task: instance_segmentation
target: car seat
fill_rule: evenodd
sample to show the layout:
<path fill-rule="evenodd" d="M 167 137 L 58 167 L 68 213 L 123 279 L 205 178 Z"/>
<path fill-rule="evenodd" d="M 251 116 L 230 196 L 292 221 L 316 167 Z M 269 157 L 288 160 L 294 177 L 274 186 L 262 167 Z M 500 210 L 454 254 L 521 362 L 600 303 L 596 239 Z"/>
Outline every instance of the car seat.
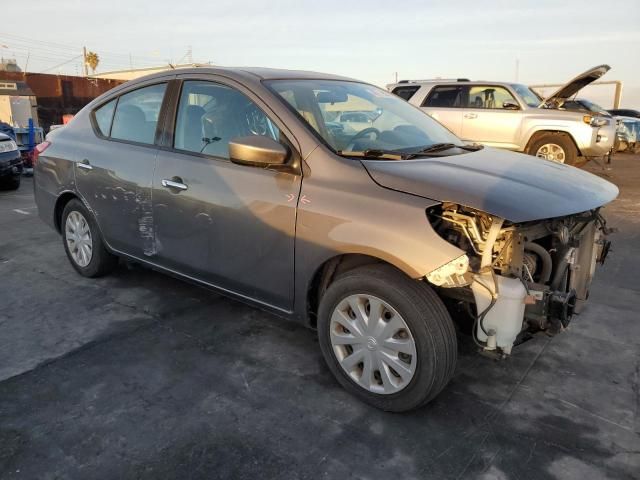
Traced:
<path fill-rule="evenodd" d="M 112 129 L 111 136 L 115 138 L 145 143 L 153 143 L 154 139 L 154 132 L 153 127 L 147 123 L 145 114 L 141 108 L 134 105 L 123 105 L 117 107 Z"/>
<path fill-rule="evenodd" d="M 206 113 L 204 108 L 198 105 L 188 105 L 184 116 L 185 128 L 182 133 L 182 148 L 189 151 L 200 152 L 204 144 L 203 139 L 204 135 L 203 130 L 203 117 Z"/>

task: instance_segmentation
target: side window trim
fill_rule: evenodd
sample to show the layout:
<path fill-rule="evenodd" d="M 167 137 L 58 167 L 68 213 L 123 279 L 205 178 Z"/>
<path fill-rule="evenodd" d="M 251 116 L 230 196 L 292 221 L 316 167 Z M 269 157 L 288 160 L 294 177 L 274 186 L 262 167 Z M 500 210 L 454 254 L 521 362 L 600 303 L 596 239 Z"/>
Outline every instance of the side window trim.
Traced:
<path fill-rule="evenodd" d="M 177 120 L 178 107 L 182 88 L 183 80 L 179 78 L 174 78 L 169 82 L 165 96 L 167 103 L 162 128 L 162 133 L 158 145 L 162 149 L 166 149 L 173 150 L 173 140 L 175 133 L 175 128 Z"/>
<path fill-rule="evenodd" d="M 115 98 L 115 102 L 113 111 L 111 115 L 111 118 L 109 126 L 109 130 L 107 135 L 107 139 L 111 137 L 111 133 L 113 126 L 113 122 L 120 98 L 120 96 L 119 96 Z"/>

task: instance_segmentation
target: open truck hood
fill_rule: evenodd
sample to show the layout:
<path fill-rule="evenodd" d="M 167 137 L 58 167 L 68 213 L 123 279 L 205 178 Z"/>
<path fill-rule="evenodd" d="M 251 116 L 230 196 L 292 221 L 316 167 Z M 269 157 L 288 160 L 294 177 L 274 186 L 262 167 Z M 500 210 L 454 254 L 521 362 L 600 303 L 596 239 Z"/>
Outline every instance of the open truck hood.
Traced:
<path fill-rule="evenodd" d="M 383 187 L 443 202 L 452 202 L 483 211 L 516 223 L 564 216 L 590 210 L 604 205 L 617 197 L 619 188 L 597 176 L 573 167 L 522 154 L 488 148 L 479 151 L 458 155 L 399 161 L 377 160 L 361 160 L 374 181 Z"/>
<path fill-rule="evenodd" d="M 556 103 L 560 103 L 574 95 L 584 87 L 597 80 L 610 70 L 611 67 L 607 65 L 600 65 L 590 69 L 577 76 L 543 100 L 542 105 L 547 104 L 551 102 Z"/>

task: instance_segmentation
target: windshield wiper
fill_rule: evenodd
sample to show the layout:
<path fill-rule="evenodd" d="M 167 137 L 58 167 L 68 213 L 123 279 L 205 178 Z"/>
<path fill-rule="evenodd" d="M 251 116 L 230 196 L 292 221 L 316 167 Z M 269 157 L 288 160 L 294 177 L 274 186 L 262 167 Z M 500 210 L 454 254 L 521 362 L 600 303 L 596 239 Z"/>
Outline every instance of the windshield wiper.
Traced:
<path fill-rule="evenodd" d="M 459 145 L 452 143 L 435 143 L 424 148 L 418 151 L 412 152 L 409 155 L 413 158 L 422 155 L 426 154 L 439 152 L 451 149 L 456 148 L 469 151 L 477 151 L 483 148 L 483 146 L 478 144 L 468 145 Z"/>
<path fill-rule="evenodd" d="M 413 159 L 420 156 L 456 148 L 469 151 L 476 151 L 482 149 L 483 145 L 459 145 L 451 143 L 437 143 L 428 146 L 418 151 L 412 152 L 404 152 L 396 150 L 374 149 L 368 149 L 361 151 L 344 151 L 340 150 L 336 152 L 341 156 L 378 159 L 401 160 Z"/>
<path fill-rule="evenodd" d="M 361 151 L 344 151 L 340 150 L 335 152 L 342 156 L 351 157 L 370 158 L 379 159 L 402 160 L 408 158 L 408 154 L 403 154 L 396 151 L 391 150 L 375 149 L 368 149 Z"/>

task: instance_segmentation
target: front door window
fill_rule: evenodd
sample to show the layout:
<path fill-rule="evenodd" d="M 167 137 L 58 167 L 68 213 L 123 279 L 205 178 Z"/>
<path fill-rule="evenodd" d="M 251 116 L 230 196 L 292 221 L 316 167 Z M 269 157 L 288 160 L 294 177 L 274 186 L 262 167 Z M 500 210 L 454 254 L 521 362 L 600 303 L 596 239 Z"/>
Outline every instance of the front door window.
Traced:
<path fill-rule="evenodd" d="M 182 88 L 176 123 L 174 148 L 185 151 L 205 154 L 229 160 L 229 142 L 232 138 L 254 135 L 263 135 L 278 141 L 280 133 L 278 128 L 257 105 L 242 93 L 234 89 L 217 83 L 201 81 L 185 81 Z"/>

